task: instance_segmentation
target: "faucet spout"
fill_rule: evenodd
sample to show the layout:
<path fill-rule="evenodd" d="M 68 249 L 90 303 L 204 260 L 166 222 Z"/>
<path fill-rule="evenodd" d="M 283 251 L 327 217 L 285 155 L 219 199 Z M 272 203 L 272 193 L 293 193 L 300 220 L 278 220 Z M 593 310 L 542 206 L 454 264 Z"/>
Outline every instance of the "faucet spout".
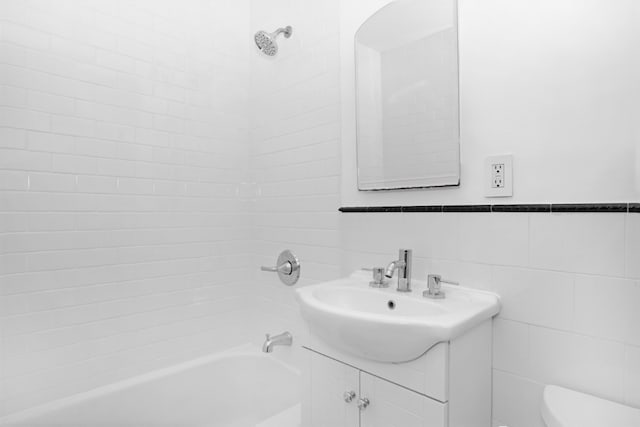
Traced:
<path fill-rule="evenodd" d="M 266 339 L 263 345 L 262 352 L 269 353 L 273 352 L 273 347 L 277 345 L 285 345 L 290 346 L 292 345 L 293 337 L 290 332 L 284 332 L 273 337 L 266 333 Z"/>
<path fill-rule="evenodd" d="M 392 278 L 395 270 L 404 267 L 403 262 L 399 260 L 395 260 L 397 261 L 392 261 L 387 267 L 385 271 L 385 277 L 390 278 Z"/>
<path fill-rule="evenodd" d="M 389 263 L 385 271 L 385 276 L 388 278 L 392 278 L 395 270 L 398 270 L 398 281 L 397 292 L 411 292 L 411 280 L 412 258 L 412 250 L 408 249 L 400 249 L 398 259 Z"/>

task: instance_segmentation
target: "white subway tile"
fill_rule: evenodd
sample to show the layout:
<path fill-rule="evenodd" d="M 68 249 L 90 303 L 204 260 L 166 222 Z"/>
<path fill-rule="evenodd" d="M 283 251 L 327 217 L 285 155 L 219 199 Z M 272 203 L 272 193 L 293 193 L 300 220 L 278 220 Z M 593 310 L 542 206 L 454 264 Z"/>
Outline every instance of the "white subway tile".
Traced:
<path fill-rule="evenodd" d="M 574 325 L 575 331 L 583 334 L 616 340 L 640 345 L 640 316 L 634 316 L 640 306 L 640 288 L 631 280 L 610 278 L 598 276 L 590 276 L 576 275 Z M 636 340 L 631 341 L 635 336 Z"/>
<path fill-rule="evenodd" d="M 70 135 L 85 136 L 93 137 L 96 133 L 96 125 L 94 121 L 76 117 L 67 116 L 51 115 L 51 129 L 53 132 Z"/>
<path fill-rule="evenodd" d="M 48 49 L 51 44 L 51 37 L 45 33 L 20 25 L 4 21 L 2 29 L 2 39 L 16 44 L 22 46 L 35 49 L 44 50 Z"/>
<path fill-rule="evenodd" d="M 576 213 L 566 214 L 530 214 L 530 265 L 537 268 L 573 272 L 597 274 L 613 276 L 624 276 L 625 214 Z"/>
<path fill-rule="evenodd" d="M 149 180 L 136 179 L 130 178 L 119 178 L 118 192 L 125 194 L 154 194 L 154 185 L 153 181 Z"/>
<path fill-rule="evenodd" d="M 498 370 L 505 371 L 524 376 L 528 375 L 530 361 L 529 357 L 530 353 L 529 344 L 529 325 L 522 323 L 499 319 L 495 319 L 493 325 L 493 367 Z"/>
<path fill-rule="evenodd" d="M 90 45 L 107 50 L 115 50 L 117 37 L 113 34 L 103 31 L 98 30 L 97 28 L 89 23 L 76 23 L 73 28 L 75 37 Z"/>
<path fill-rule="evenodd" d="M 105 159 L 99 158 L 97 161 L 97 167 L 93 172 L 102 175 L 110 176 L 114 176 L 131 177 L 136 175 L 137 168 L 137 164 L 134 162 L 121 160 L 109 159 Z"/>
<path fill-rule="evenodd" d="M 27 221 L 25 215 L 17 213 L 12 213 L 0 212 L 0 232 L 21 232 L 27 230 Z"/>
<path fill-rule="evenodd" d="M 28 190 L 28 176 L 26 172 L 20 171 L 10 171 L 0 170 L 0 190 Z"/>
<path fill-rule="evenodd" d="M 459 227 L 459 258 L 464 261 L 487 263 L 501 265 L 513 265 L 524 266 L 528 265 L 529 235 L 529 226 L 528 215 L 520 213 L 478 213 L 474 214 L 463 213 L 457 214 Z"/>
<path fill-rule="evenodd" d="M 7 255 L 0 255 L 0 275 L 17 273 L 21 273 L 27 271 L 27 261 L 25 256 L 21 254 L 9 254 Z"/>
<path fill-rule="evenodd" d="M 136 62 L 133 58 L 110 51 L 101 49 L 96 49 L 96 58 L 95 60 L 96 64 L 110 69 L 132 74 L 136 72 Z"/>
<path fill-rule="evenodd" d="M 95 137 L 109 140 L 118 141 L 130 142 L 134 141 L 135 133 L 135 129 L 134 127 L 115 124 L 98 121 L 95 125 Z"/>
<path fill-rule="evenodd" d="M 27 170 L 46 171 L 51 170 L 52 164 L 52 158 L 51 154 L 45 153 L 32 152 L 21 150 L 8 150 L 0 148 L 0 169 L 21 170 Z"/>
<path fill-rule="evenodd" d="M 45 213 L 32 213 L 24 215 L 28 225 L 28 230 L 32 232 L 43 231 L 75 230 L 75 217 L 73 214 L 65 213 L 57 213 L 47 212 Z"/>
<path fill-rule="evenodd" d="M 55 54 L 83 63 L 93 63 L 96 59 L 96 51 L 95 47 L 85 44 L 84 40 L 70 40 L 65 38 L 55 37 L 51 37 L 51 49 Z"/>
<path fill-rule="evenodd" d="M 634 213 L 628 213 L 626 220 L 626 271 L 627 277 L 631 277 L 640 279 L 640 214 Z"/>
<path fill-rule="evenodd" d="M 51 75 L 45 73 L 18 66 L 0 64 L 0 80 L 6 85 L 24 89 L 49 90 L 48 86 L 51 78 Z"/>
<path fill-rule="evenodd" d="M 39 191 L 56 192 L 71 192 L 75 191 L 75 176 L 67 174 L 33 173 L 29 173 L 29 190 L 39 192 Z"/>
<path fill-rule="evenodd" d="M 80 193 L 117 193 L 117 178 L 111 177 L 88 175 L 81 175 L 77 177 L 77 191 Z"/>
<path fill-rule="evenodd" d="M 540 409 L 544 385 L 526 378 L 517 376 L 504 372 L 494 370 L 493 377 L 493 416 L 498 419 L 502 420 L 506 425 L 522 427 L 544 427 L 545 425 L 541 418 Z"/>
<path fill-rule="evenodd" d="M 47 132 L 28 132 L 27 137 L 27 146 L 29 150 L 62 153 L 73 153 L 74 149 L 74 138 L 67 135 L 63 135 Z"/>
<path fill-rule="evenodd" d="M 2 58 L 2 63 L 14 65 L 19 66 L 26 66 L 27 49 L 23 47 L 14 45 L 10 43 L 2 41 L 2 39 L 0 36 L 0 58 Z"/>
<path fill-rule="evenodd" d="M 494 266 L 492 270 L 492 279 L 489 288 L 500 296 L 502 305 L 500 317 L 534 325 L 566 330 L 571 330 L 574 307 L 574 278 L 572 274 L 549 271 Z"/>
<path fill-rule="evenodd" d="M 25 313 L 29 311 L 29 298 L 23 295 L 13 295 L 11 296 L 0 296 L 0 317 L 8 316 L 17 315 Z M 5 372 L 6 366 L 5 369 L 0 370 L 0 375 Z"/>
<path fill-rule="evenodd" d="M 51 79 L 51 74 L 58 76 L 70 78 L 74 77 L 77 67 L 77 63 L 71 59 L 50 53 L 49 51 L 40 51 L 28 50 L 26 53 L 26 66 L 39 72 L 46 73 Z M 50 92 L 61 89 L 60 88 L 50 87 L 34 87 L 30 86 L 31 89 L 39 89 L 42 91 Z"/>
<path fill-rule="evenodd" d="M 640 407 L 640 381 L 638 380 L 640 377 L 640 347 L 636 346 L 628 346 L 626 348 L 626 359 L 625 382 L 625 403 L 633 407 Z"/>
<path fill-rule="evenodd" d="M 0 104 L 12 107 L 25 108 L 27 105 L 27 91 L 21 88 L 10 86 L 0 86 Z"/>
<path fill-rule="evenodd" d="M 531 378 L 543 384 L 554 384 L 593 394 L 616 401 L 623 401 L 623 392 L 625 349 L 624 344 L 613 341 L 595 338 L 538 327 L 530 327 L 530 359 L 535 362 L 530 365 Z"/>
<path fill-rule="evenodd" d="M 0 126 L 9 127 L 28 129 L 32 130 L 49 131 L 51 126 L 51 117 L 45 113 L 23 109 L 13 108 L 0 106 Z"/>
<path fill-rule="evenodd" d="M 29 271 L 34 272 L 38 271 L 97 266 L 115 264 L 117 261 L 117 251 L 114 249 L 97 249 L 93 250 L 72 250 L 52 252 L 32 253 L 27 255 L 27 260 Z"/>
<path fill-rule="evenodd" d="M 61 154 L 54 154 L 52 158 L 52 170 L 56 172 L 78 174 L 93 174 L 97 173 L 98 167 L 98 160 L 90 157 Z"/>
<path fill-rule="evenodd" d="M 116 158 L 117 156 L 118 143 L 102 139 L 87 138 L 81 137 L 76 137 L 73 139 L 74 143 L 74 150 L 76 154 L 84 156 Z"/>
<path fill-rule="evenodd" d="M 5 128 L 0 128 L 0 148 L 15 148 L 19 149 L 27 147 L 26 146 L 27 137 L 26 139 L 27 132 L 21 129 Z"/>
<path fill-rule="evenodd" d="M 73 98 L 71 98 L 34 91 L 28 91 L 28 106 L 33 109 L 50 113 L 68 115 L 73 115 L 75 112 L 75 103 Z"/>
<path fill-rule="evenodd" d="M 135 134 L 135 139 L 136 143 L 154 146 L 160 146 L 165 147 L 169 146 L 169 134 L 165 132 L 161 132 L 150 129 L 141 128 L 137 128 Z"/>

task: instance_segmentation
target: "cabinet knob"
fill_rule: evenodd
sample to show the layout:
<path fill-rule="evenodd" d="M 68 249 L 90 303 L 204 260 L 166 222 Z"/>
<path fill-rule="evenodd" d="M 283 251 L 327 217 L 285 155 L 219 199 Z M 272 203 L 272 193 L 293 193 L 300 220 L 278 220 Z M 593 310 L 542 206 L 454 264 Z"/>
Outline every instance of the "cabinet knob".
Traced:
<path fill-rule="evenodd" d="M 357 405 L 360 410 L 364 410 L 365 409 L 369 406 L 370 402 L 368 398 L 360 398 L 359 400 L 358 398 L 358 403 Z"/>
<path fill-rule="evenodd" d="M 351 403 L 356 396 L 356 393 L 353 391 L 345 391 L 343 394 L 343 398 L 346 403 Z"/>

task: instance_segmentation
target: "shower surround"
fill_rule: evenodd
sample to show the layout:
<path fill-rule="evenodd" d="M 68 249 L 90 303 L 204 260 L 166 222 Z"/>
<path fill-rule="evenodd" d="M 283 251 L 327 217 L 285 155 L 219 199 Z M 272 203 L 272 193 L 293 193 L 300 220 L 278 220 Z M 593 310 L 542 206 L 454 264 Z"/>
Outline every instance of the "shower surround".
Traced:
<path fill-rule="evenodd" d="M 249 3 L 235 0 L 63 1 L 1 1 L 0 11 L 0 416 L 51 400 L 247 342 L 252 305 L 247 284 L 251 267 L 249 205 L 243 193 L 249 142 L 248 115 L 249 57 L 251 50 Z"/>

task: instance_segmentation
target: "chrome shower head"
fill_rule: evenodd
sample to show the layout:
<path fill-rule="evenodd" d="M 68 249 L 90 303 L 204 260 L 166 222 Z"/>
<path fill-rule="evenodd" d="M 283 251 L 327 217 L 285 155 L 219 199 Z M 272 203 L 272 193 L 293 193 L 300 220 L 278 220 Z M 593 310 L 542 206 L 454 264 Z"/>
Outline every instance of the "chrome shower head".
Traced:
<path fill-rule="evenodd" d="M 292 29 L 291 25 L 286 27 L 277 29 L 274 33 L 268 33 L 264 31 L 259 31 L 255 34 L 254 39 L 255 43 L 259 50 L 259 51 L 268 56 L 275 56 L 278 51 L 278 47 L 276 39 L 279 34 L 284 33 L 285 38 L 291 37 L 292 33 Z"/>

